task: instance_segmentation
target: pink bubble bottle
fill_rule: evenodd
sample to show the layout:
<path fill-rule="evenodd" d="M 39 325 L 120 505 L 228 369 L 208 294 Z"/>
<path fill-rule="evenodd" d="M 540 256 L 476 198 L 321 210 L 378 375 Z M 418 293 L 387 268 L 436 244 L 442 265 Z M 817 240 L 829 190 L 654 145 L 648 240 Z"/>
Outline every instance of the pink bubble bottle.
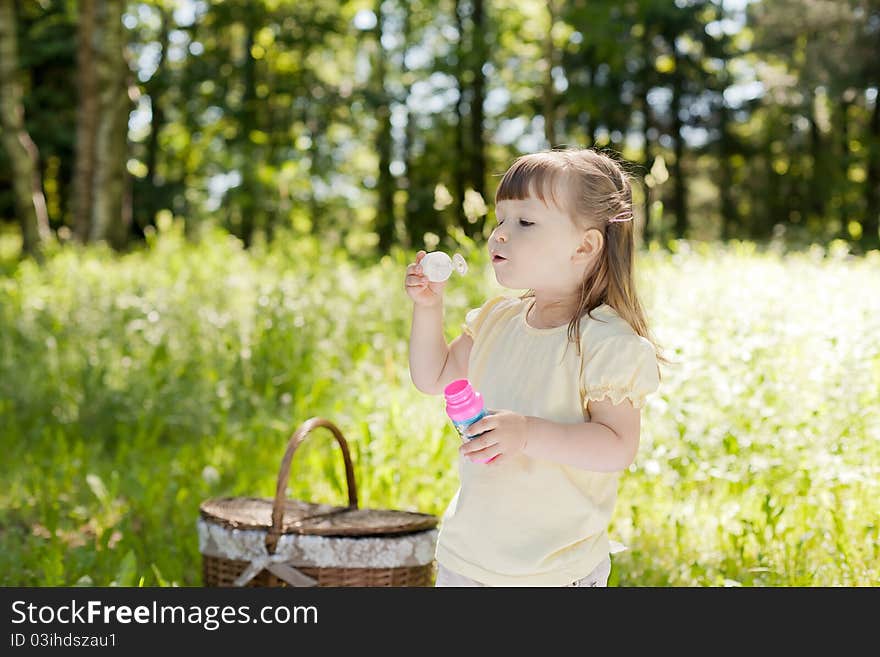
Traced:
<path fill-rule="evenodd" d="M 444 388 L 444 395 L 446 402 L 446 412 L 452 421 L 460 436 L 466 437 L 468 427 L 488 414 L 481 394 L 474 390 L 468 379 L 459 379 L 453 381 Z M 473 439 L 483 433 L 468 437 L 468 439 Z M 489 459 L 481 462 L 488 462 L 494 459 Z"/>

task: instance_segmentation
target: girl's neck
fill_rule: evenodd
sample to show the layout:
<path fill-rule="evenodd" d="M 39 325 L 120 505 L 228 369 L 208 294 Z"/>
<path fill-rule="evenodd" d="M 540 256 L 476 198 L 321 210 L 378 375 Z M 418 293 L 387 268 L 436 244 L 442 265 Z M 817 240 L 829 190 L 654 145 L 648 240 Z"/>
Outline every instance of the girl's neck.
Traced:
<path fill-rule="evenodd" d="M 569 323 L 576 309 L 575 305 L 569 301 L 565 301 L 558 299 L 546 299 L 535 296 L 527 309 L 526 319 L 529 325 L 535 328 L 553 328 Z"/>

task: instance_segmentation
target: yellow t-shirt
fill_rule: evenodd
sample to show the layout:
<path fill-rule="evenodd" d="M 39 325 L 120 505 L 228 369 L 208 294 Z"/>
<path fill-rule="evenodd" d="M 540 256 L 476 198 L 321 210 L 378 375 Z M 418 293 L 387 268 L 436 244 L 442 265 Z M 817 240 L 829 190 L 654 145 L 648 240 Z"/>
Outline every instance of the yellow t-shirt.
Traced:
<path fill-rule="evenodd" d="M 588 575 L 609 553 L 607 529 L 616 502 L 618 473 L 591 472 L 520 454 L 491 467 L 459 457 L 460 487 L 442 517 L 436 552 L 437 561 L 452 571 L 486 584 L 501 586 L 562 586 Z M 588 422 L 587 401 L 609 397 L 615 404 L 627 397 L 635 407 L 643 406 L 646 396 L 659 388 L 659 372 L 653 344 L 636 333 L 609 305 L 602 305 L 581 319 L 581 357 L 573 343 L 566 349 L 568 324 L 541 330 L 526 323 L 526 313 L 534 300 L 499 296 L 468 312 L 462 327 L 474 340 L 469 360 L 468 380 L 482 394 L 487 410 L 505 409 L 562 423 Z"/>

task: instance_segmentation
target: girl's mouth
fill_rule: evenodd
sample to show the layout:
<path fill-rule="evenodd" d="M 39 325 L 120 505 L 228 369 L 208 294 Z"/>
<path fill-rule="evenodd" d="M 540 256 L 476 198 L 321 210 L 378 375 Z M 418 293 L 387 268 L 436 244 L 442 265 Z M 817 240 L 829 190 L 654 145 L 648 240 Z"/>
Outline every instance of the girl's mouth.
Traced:
<path fill-rule="evenodd" d="M 503 257 L 498 255 L 496 255 L 492 257 L 492 262 L 495 263 L 506 261 L 506 258 Z"/>

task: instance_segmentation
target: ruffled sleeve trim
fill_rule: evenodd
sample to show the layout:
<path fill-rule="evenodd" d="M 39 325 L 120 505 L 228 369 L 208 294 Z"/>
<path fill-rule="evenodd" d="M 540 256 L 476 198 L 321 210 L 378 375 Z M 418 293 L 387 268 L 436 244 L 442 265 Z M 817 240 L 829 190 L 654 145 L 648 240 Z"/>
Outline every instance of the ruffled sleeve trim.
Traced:
<path fill-rule="evenodd" d="M 643 407 L 647 400 L 648 393 L 638 393 L 630 389 L 612 385 L 606 385 L 602 386 L 595 386 L 587 389 L 584 393 L 584 400 L 583 404 L 585 410 L 589 401 L 601 401 L 609 398 L 612 404 L 616 405 L 627 399 L 632 403 L 633 407 L 638 408 Z"/>
<path fill-rule="evenodd" d="M 586 354 L 581 370 L 581 390 L 584 410 L 587 411 L 588 402 L 609 399 L 615 406 L 627 398 L 636 409 L 645 406 L 648 396 L 659 388 L 660 376 L 654 346 L 646 339 L 636 334 L 624 334 L 605 338 L 591 353 Z"/>

